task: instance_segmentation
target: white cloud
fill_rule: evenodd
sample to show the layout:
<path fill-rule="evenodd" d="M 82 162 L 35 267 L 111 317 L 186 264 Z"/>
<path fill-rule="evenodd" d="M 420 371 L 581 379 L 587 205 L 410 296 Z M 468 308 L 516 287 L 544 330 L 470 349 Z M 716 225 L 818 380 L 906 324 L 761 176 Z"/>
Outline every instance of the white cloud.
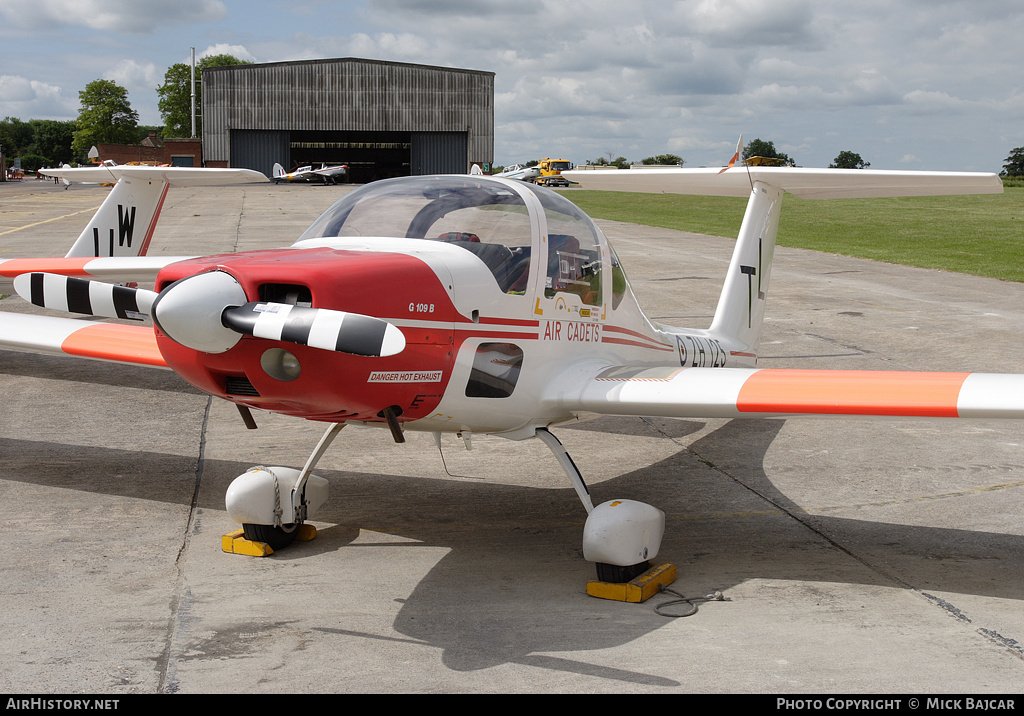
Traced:
<path fill-rule="evenodd" d="M 23 102 L 35 99 L 36 95 L 32 82 L 26 78 L 7 75 L 2 75 L 0 78 L 0 101 L 7 102 Z"/>
<path fill-rule="evenodd" d="M 813 29 L 814 8 L 809 0 L 779 0 L 769 3 L 758 0 L 702 0 L 697 3 L 676 4 L 677 11 L 691 29 L 694 36 L 711 45 L 736 48 L 759 46 L 818 47 L 821 42 L 821 35 Z"/>
<path fill-rule="evenodd" d="M 21 27 L 46 29 L 56 26 L 79 27 L 119 33 L 149 33 L 158 25 L 206 22 L 222 19 L 227 11 L 222 0 L 176 0 L 172 3 L 142 2 L 135 0 L 4 0 L 0 10 L 8 22 Z"/>
<path fill-rule="evenodd" d="M 205 57 L 224 54 L 229 55 L 241 60 L 252 62 L 257 62 L 257 58 L 243 45 L 235 45 L 220 43 L 221 44 L 211 45 L 201 52 L 197 52 L 197 60 Z"/>
<path fill-rule="evenodd" d="M 3 113 L 8 116 L 15 116 L 21 118 L 32 118 L 67 114 L 70 110 L 58 86 L 18 76 L 0 75 L 0 106 L 4 106 Z"/>
<path fill-rule="evenodd" d="M 968 103 L 960 99 L 952 96 L 945 92 L 933 91 L 914 90 L 906 94 L 903 99 L 907 106 L 916 113 L 938 113 L 957 112 L 964 109 Z"/>
<path fill-rule="evenodd" d="M 164 68 L 159 68 L 151 62 L 142 63 L 126 58 L 104 73 L 103 78 L 114 82 L 129 90 L 138 89 L 151 89 L 162 83 L 163 79 Z"/>

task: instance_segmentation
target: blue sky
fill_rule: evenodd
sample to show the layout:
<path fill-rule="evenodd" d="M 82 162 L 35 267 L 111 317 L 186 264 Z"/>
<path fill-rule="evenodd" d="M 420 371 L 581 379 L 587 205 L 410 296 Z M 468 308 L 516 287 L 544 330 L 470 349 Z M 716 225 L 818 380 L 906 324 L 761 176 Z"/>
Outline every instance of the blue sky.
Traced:
<path fill-rule="evenodd" d="M 683 156 L 688 166 L 718 166 L 729 159 L 738 137 L 768 139 L 803 166 L 827 166 L 841 150 L 856 151 L 875 168 L 999 171 L 1011 149 L 1024 145 L 1024 81 L 1018 44 L 1024 35 L 1024 4 L 1016 0 L 685 0 L 515 0 L 253 0 L 0 0 L 0 117 L 72 119 L 78 114 L 78 92 L 92 79 L 111 79 L 125 87 L 142 124 L 161 124 L 155 91 L 169 65 L 188 60 L 190 46 L 200 55 L 223 51 L 256 62 L 342 57 L 358 57 L 495 71 L 495 160 L 498 165 L 557 155 L 579 163 L 603 157 L 638 159 L 668 152 Z"/>

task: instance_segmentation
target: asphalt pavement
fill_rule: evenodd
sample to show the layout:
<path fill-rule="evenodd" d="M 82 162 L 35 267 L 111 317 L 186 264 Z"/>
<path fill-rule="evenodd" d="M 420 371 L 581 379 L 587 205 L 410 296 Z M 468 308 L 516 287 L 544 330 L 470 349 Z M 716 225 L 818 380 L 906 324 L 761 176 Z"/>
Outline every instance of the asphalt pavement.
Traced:
<path fill-rule="evenodd" d="M 771 421 L 602 418 L 554 428 L 588 481 L 595 503 L 614 498 L 641 499 L 667 512 L 667 529 L 659 558 L 679 565 L 674 590 L 690 598 L 722 593 L 686 617 L 659 614 L 667 593 L 639 605 L 592 598 L 584 592 L 594 567 L 582 558 L 583 507 L 549 451 L 541 442 L 475 436 L 472 451 L 446 435 L 440 456 L 431 436 L 412 434 L 398 446 L 386 430 L 346 428 L 316 469 L 331 482 L 331 497 L 314 521 L 320 536 L 262 559 L 223 553 L 220 537 L 236 528 L 223 509 L 229 481 L 252 465 L 302 466 L 324 426 L 257 413 L 258 431 L 247 430 L 232 405 L 203 396 L 170 372 L 0 350 L 0 693 L 496 693 L 1013 694 L 1024 686 L 1024 426 L 1020 422 L 832 419 Z M 776 252 L 760 364 L 765 367 L 1024 372 L 1024 285 L 781 248 Z M 150 253 L 192 255 L 287 245 L 348 187 L 266 185 L 170 190 Z M 601 221 L 647 314 L 670 325 L 708 326 L 734 243 L 728 239 Z M 108 190 L 27 182 L 0 186 L 0 258 L 63 255 Z M 0 298 L 0 311 L 43 313 L 15 297 Z"/>

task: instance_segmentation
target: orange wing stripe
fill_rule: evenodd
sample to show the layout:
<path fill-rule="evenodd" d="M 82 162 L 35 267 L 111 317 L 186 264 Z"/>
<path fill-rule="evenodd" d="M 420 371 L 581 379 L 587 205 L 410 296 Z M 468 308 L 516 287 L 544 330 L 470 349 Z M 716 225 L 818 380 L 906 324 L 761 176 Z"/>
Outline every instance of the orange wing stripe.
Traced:
<path fill-rule="evenodd" d="M 163 367 L 168 366 L 158 348 L 154 332 L 151 327 L 114 324 L 94 324 L 76 331 L 66 338 L 61 346 L 61 350 L 67 354 L 90 358 Z"/>
<path fill-rule="evenodd" d="M 753 374 L 741 388 L 737 401 L 737 409 L 741 412 L 772 413 L 777 412 L 845 415 L 876 415 L 930 417 L 958 417 L 957 404 L 958 394 L 969 373 L 938 373 L 810 370 L 774 370 L 766 369 Z"/>
<path fill-rule="evenodd" d="M 0 276 L 12 278 L 24 273 L 41 272 L 57 274 L 67 276 L 88 276 L 85 267 L 87 263 L 93 261 L 96 257 L 77 257 L 75 258 L 46 258 L 12 259 L 0 262 Z"/>

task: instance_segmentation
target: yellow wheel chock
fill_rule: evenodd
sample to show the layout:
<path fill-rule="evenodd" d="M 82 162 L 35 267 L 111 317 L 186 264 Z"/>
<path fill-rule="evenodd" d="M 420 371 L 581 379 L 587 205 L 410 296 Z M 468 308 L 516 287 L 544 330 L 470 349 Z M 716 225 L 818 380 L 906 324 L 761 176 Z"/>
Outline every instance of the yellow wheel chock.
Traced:
<path fill-rule="evenodd" d="M 605 599 L 635 603 L 640 603 L 659 593 L 663 587 L 667 587 L 675 581 L 677 573 L 676 565 L 672 563 L 663 563 L 654 565 L 642 574 L 625 583 L 614 583 L 598 581 L 590 581 L 587 585 L 587 593 L 591 596 Z"/>
<path fill-rule="evenodd" d="M 225 553 L 261 557 L 272 555 L 274 551 L 267 543 L 245 539 L 243 529 L 239 529 L 222 536 L 222 549 Z M 295 540 L 300 541 L 311 541 L 316 537 L 317 533 L 315 526 L 304 523 L 298 526 Z"/>

